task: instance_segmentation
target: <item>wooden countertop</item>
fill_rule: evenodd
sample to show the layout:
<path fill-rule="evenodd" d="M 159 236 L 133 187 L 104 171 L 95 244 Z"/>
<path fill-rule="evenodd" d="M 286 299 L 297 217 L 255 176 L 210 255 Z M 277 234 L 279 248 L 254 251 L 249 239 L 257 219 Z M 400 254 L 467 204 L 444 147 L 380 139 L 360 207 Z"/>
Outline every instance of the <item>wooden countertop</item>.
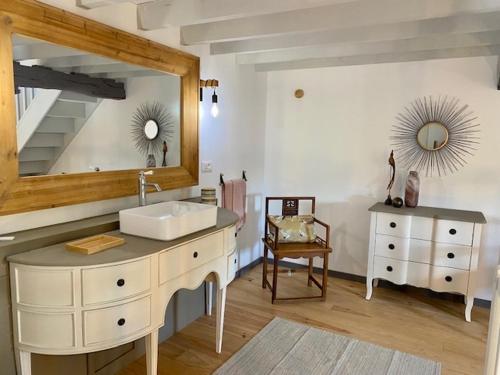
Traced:
<path fill-rule="evenodd" d="M 7 261 L 13 263 L 37 266 L 72 267 L 79 267 L 99 265 L 130 260 L 144 256 L 185 243 L 212 233 L 235 224 L 239 217 L 231 211 L 218 207 L 217 222 L 216 226 L 170 241 L 161 241 L 123 234 L 118 230 L 106 232 L 106 234 L 118 236 L 125 239 L 126 244 L 91 255 L 85 255 L 69 251 L 65 249 L 65 242 L 24 252 L 7 257 Z"/>
<path fill-rule="evenodd" d="M 486 219 L 482 213 L 477 211 L 469 211 L 452 209 L 418 206 L 415 208 L 410 208 L 405 206 L 398 208 L 387 205 L 381 202 L 379 202 L 369 208 L 368 211 L 413 216 L 425 217 L 444 220 L 451 220 L 483 224 L 487 223 Z"/>

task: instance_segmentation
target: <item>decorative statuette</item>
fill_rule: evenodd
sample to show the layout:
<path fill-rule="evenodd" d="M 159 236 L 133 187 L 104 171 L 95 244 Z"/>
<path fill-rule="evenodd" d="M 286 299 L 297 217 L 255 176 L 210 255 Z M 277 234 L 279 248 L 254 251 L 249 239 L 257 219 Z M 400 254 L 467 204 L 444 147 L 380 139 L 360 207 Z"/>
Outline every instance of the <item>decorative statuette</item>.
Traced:
<path fill-rule="evenodd" d="M 420 182 L 418 174 L 416 171 L 410 171 L 407 180 L 405 192 L 405 204 L 407 207 L 414 208 L 418 205 Z"/>
<path fill-rule="evenodd" d="M 394 158 L 393 151 L 391 151 L 390 156 L 388 162 L 391 168 L 392 172 L 391 178 L 388 185 L 386 189 L 388 190 L 388 195 L 385 201 L 385 205 L 390 205 L 393 203 L 390 192 L 394 183 L 396 167 Z"/>

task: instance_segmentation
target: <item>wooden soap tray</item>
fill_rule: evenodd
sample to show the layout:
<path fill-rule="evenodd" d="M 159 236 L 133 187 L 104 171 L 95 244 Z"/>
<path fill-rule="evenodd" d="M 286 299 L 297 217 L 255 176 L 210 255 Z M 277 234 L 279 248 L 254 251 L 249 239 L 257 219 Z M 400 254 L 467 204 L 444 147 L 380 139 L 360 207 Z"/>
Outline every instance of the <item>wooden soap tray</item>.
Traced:
<path fill-rule="evenodd" d="M 107 249 L 119 246 L 125 243 L 125 239 L 107 235 L 97 235 L 95 236 L 89 237 L 66 243 L 66 249 L 88 255 L 94 254 Z"/>

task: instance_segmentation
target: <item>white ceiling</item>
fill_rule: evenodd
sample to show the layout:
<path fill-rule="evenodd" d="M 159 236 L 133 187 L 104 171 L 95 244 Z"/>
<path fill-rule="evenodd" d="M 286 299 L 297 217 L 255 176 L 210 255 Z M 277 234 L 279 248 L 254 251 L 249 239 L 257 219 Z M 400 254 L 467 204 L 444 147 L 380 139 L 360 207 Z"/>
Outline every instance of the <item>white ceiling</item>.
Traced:
<path fill-rule="evenodd" d="M 500 55 L 500 0 L 76 0 L 79 6 L 90 9 L 128 2 L 137 4 L 138 28 L 146 30 L 162 29 L 171 25 L 180 26 L 182 43 L 186 45 L 209 44 L 212 54 L 237 54 L 238 64 L 255 64 L 256 70 L 261 71 L 346 65 L 370 64 L 386 62 L 415 61 L 442 58 Z"/>

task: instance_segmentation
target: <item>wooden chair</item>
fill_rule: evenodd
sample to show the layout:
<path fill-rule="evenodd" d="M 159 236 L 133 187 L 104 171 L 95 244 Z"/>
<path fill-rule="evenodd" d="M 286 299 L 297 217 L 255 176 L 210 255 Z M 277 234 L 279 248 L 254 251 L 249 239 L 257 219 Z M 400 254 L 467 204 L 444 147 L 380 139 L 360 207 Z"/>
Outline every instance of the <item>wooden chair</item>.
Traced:
<path fill-rule="evenodd" d="M 265 234 L 263 239 L 264 247 L 263 273 L 262 286 L 264 289 L 268 286 L 272 293 L 272 301 L 273 305 L 277 301 L 303 300 L 307 299 L 324 301 L 326 297 L 328 277 L 328 257 L 332 250 L 330 247 L 330 226 L 322 222 L 314 217 L 315 211 L 315 197 L 267 197 L 265 211 Z M 279 243 L 279 229 L 269 218 L 269 205 L 271 201 L 282 201 L 281 210 L 281 216 L 293 216 L 299 214 L 299 201 L 310 201 L 312 214 L 314 218 L 314 223 L 324 227 L 325 231 L 324 239 L 317 235 L 315 242 L 309 243 Z M 302 258 L 308 258 L 308 286 L 312 286 L 312 282 L 322 291 L 320 296 L 277 298 L 277 287 L 278 265 L 280 260 L 284 258 Z M 314 257 L 323 257 L 323 262 L 322 283 L 320 284 L 313 276 L 313 261 Z M 273 255 L 273 275 L 272 286 L 267 279 L 268 267 L 268 256 L 269 250 Z"/>

